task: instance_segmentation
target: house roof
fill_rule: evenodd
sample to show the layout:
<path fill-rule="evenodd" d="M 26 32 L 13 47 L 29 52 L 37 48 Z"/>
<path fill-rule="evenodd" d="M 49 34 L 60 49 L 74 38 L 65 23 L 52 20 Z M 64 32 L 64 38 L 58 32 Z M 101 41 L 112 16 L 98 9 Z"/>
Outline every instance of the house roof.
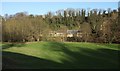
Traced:
<path fill-rule="evenodd" d="M 80 32 L 80 30 L 67 30 L 67 34 L 77 34 L 75 33 Z"/>
<path fill-rule="evenodd" d="M 67 30 L 66 32 L 64 31 L 51 31 L 51 33 L 63 33 L 72 34 L 76 34 L 82 31 L 80 30 Z"/>

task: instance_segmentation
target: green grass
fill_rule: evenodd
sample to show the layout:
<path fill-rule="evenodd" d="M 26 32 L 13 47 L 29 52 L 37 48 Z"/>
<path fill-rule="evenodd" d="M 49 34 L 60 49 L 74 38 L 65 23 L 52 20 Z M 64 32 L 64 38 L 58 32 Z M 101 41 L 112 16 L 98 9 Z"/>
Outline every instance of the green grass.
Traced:
<path fill-rule="evenodd" d="M 11 68 L 31 69 L 58 69 L 62 68 L 63 69 L 116 69 L 119 67 L 118 52 L 120 52 L 119 46 L 120 46 L 119 44 L 106 44 L 90 43 L 86 43 L 68 42 L 63 43 L 53 42 L 37 42 L 33 43 L 11 44 L 3 44 L 3 69 Z"/>

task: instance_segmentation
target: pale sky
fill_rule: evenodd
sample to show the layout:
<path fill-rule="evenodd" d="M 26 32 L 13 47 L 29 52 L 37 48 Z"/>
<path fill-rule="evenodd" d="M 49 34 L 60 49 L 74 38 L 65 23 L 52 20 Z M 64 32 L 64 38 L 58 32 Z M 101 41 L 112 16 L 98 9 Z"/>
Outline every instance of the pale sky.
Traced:
<path fill-rule="evenodd" d="M 0 13 L 1 15 L 8 14 L 14 14 L 18 12 L 29 12 L 27 13 L 36 15 L 45 14 L 50 11 L 53 12 L 54 12 L 60 9 L 74 8 L 76 9 L 81 8 L 88 9 L 86 8 L 95 9 L 93 8 L 101 9 L 99 8 L 104 9 L 110 8 L 113 9 L 117 9 L 118 7 L 118 2 L 2 2 L 2 13 Z"/>

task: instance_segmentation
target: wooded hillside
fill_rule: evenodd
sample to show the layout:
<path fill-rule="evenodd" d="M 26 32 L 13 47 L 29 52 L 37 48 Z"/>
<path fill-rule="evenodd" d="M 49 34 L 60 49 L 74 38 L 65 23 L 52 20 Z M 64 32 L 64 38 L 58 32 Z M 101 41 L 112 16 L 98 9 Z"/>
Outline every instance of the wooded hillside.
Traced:
<path fill-rule="evenodd" d="M 89 10 L 81 9 L 77 9 L 69 8 L 65 10 L 59 10 L 54 13 L 52 12 L 48 12 L 47 14 L 43 15 L 35 15 L 29 14 L 26 12 L 21 12 L 17 13 L 14 15 L 10 15 L 6 14 L 3 18 L 3 16 L 1 16 L 2 20 L 2 41 L 5 42 L 21 42 L 44 41 L 53 41 L 53 38 L 49 37 L 49 32 L 52 31 L 63 31 L 63 32 L 67 30 L 82 30 L 82 34 L 83 32 L 84 34 L 82 38 L 76 37 L 78 38 L 74 37 L 74 38 L 79 40 L 79 42 L 93 42 L 110 43 L 120 43 L 120 16 L 119 18 L 120 12 L 120 8 L 117 9 L 119 10 L 111 10 L 109 7 L 108 10 L 96 9 Z M 64 39 L 65 41 L 69 41 L 65 35 Z M 54 39 L 54 41 L 57 40 L 58 39 L 59 41 L 59 37 L 56 39 Z"/>

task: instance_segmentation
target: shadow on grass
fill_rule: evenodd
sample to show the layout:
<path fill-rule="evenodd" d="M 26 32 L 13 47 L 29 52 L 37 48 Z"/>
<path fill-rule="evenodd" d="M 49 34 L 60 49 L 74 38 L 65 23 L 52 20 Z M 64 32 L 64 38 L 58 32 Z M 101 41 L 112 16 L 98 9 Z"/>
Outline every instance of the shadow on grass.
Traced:
<path fill-rule="evenodd" d="M 6 43 L 2 45 L 2 49 L 5 49 L 13 47 L 21 47 L 25 46 L 25 43 Z"/>
<path fill-rule="evenodd" d="M 120 51 L 118 50 L 114 50 L 110 49 L 102 48 L 95 50 L 88 48 L 79 47 L 78 48 L 77 53 L 76 51 L 72 51 L 68 49 L 69 47 L 63 43 L 54 42 L 50 42 L 50 44 L 49 44 L 51 48 L 49 49 L 55 51 L 59 51 L 63 52 L 70 57 L 68 57 L 69 60 L 70 58 L 72 62 L 66 60 L 62 60 L 62 62 L 65 68 L 72 68 L 74 69 L 78 68 L 83 69 L 88 68 L 92 69 L 91 68 L 93 69 L 98 68 L 98 69 L 101 68 L 99 69 L 104 68 L 111 68 L 109 69 L 114 68 L 119 68 L 119 58 L 118 53 L 120 53 Z M 77 48 L 77 47 L 73 47 L 73 49 L 76 48 Z"/>
<path fill-rule="evenodd" d="M 108 49 L 103 48 L 95 50 L 88 48 L 82 48 L 84 47 L 80 48 L 79 46 L 77 51 L 73 51 L 69 50 L 69 47 L 63 43 L 53 42 L 49 42 L 49 43 L 48 46 L 46 44 L 45 46 L 49 47 L 50 51 L 62 52 L 67 55 L 66 59 L 61 59 L 62 63 L 59 63 L 52 61 L 44 59 L 31 56 L 21 54 L 17 53 L 3 51 L 3 69 L 10 68 L 16 69 L 15 68 L 23 69 L 27 68 L 25 69 L 62 69 L 60 68 L 65 69 L 118 69 L 119 67 L 119 61 L 118 54 L 120 51 L 116 50 Z M 68 59 L 70 60 L 65 60 Z M 75 48 L 77 48 L 76 46 Z M 73 48 L 74 50 L 74 47 Z"/>
<path fill-rule="evenodd" d="M 48 60 L 40 58 L 35 57 L 22 54 L 16 53 L 11 52 L 3 51 L 2 55 L 3 53 L 3 60 L 2 58 L 3 61 L 2 62 L 3 66 L 2 64 L 3 69 L 45 69 L 50 68 L 48 69 L 56 68 L 60 68 L 58 67 L 63 66 L 59 63 Z"/>

